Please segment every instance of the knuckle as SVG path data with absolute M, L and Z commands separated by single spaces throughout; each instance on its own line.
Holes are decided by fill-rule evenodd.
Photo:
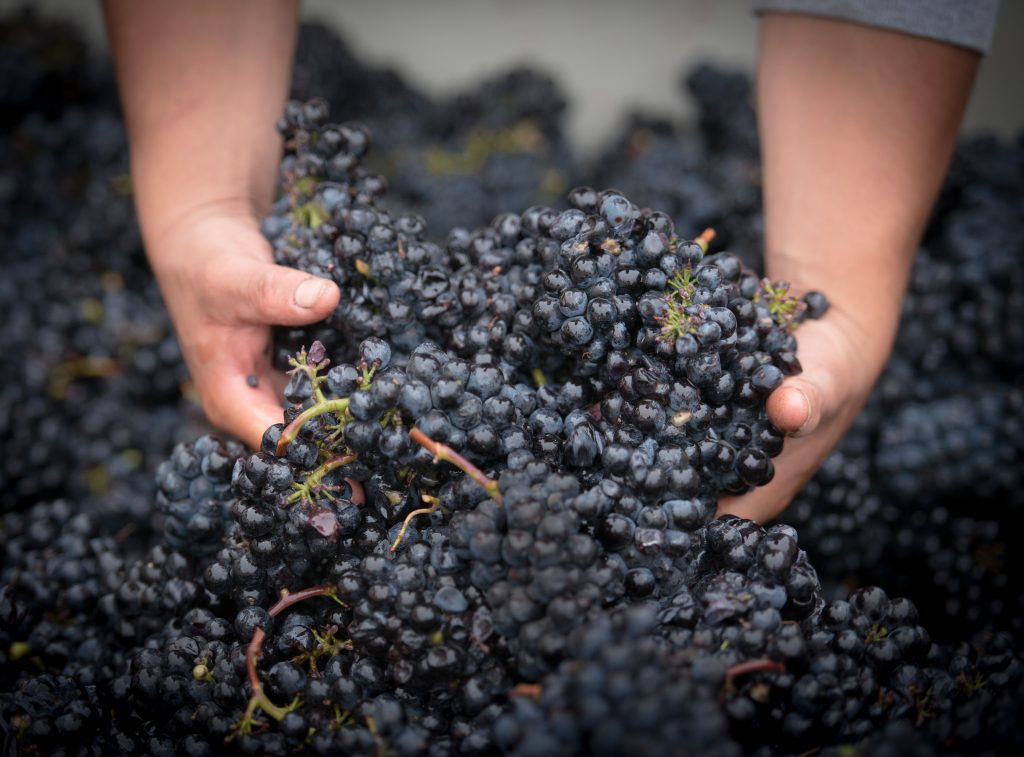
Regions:
M 277 272 L 272 268 L 267 267 L 259 271 L 253 278 L 251 297 L 258 310 L 262 313 L 268 313 L 276 309 L 279 289 L 277 285 Z

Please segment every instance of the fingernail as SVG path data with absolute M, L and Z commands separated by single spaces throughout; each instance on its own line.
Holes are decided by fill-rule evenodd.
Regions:
M 327 286 L 327 282 L 314 277 L 303 280 L 295 289 L 293 297 L 295 304 L 299 307 L 306 309 L 312 308 L 326 291 Z
M 806 430 L 811 420 L 811 407 L 809 398 L 802 389 L 796 388 L 796 390 L 800 396 L 803 408 L 803 420 L 795 433 L 800 433 Z

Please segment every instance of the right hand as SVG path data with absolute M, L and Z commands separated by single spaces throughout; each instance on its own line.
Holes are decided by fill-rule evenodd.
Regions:
M 148 244 L 148 254 L 170 312 L 185 359 L 209 422 L 258 450 L 265 428 L 282 421 L 281 391 L 285 375 L 271 367 L 271 325 L 302 325 L 321 320 L 330 314 L 338 304 L 340 293 L 334 282 L 273 263 L 272 251 L 250 210 L 218 207 L 201 208 L 183 216 Z

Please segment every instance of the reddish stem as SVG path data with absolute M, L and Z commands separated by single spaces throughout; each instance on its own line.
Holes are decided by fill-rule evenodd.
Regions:
M 748 660 L 734 665 L 727 669 L 726 674 L 726 679 L 727 683 L 731 683 L 737 677 L 759 672 L 770 672 L 781 673 L 785 672 L 785 666 L 783 662 L 762 658 L 763 659 Z
M 713 228 L 708 227 L 704 230 L 694 241 L 706 252 L 710 243 L 717 235 Z
M 412 439 L 430 452 L 434 457 L 435 461 L 447 461 L 459 468 L 482 487 L 499 505 L 503 503 L 502 497 L 497 482 L 489 478 L 478 468 L 457 452 L 448 446 L 432 439 L 417 428 L 413 428 L 409 434 Z
M 256 695 L 261 689 L 261 683 L 259 679 L 256 665 L 260 654 L 265 636 L 264 629 L 257 627 L 248 646 L 246 656 L 246 664 L 249 680 L 253 695 Z
M 516 685 L 510 692 L 510 696 L 515 697 L 527 697 L 539 702 L 543 689 L 541 685 L 536 683 L 527 683 L 523 682 Z
M 335 590 L 332 585 L 318 585 L 305 589 L 287 594 L 271 607 L 268 612 L 271 617 L 275 617 L 289 607 L 297 603 L 313 597 L 329 595 L 334 594 Z

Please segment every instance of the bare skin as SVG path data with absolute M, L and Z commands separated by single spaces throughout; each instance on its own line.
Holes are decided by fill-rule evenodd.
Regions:
M 258 228 L 272 201 L 282 142 L 273 128 L 285 102 L 298 17 L 298 3 L 291 0 L 146 0 L 106 0 L 105 9 L 131 145 L 133 187 L 146 250 L 177 331 L 187 365 L 210 421 L 256 448 L 266 427 L 281 421 L 280 376 L 269 366 L 270 324 L 296 325 L 320 321 L 336 307 L 340 294 L 335 284 L 273 263 L 270 248 Z
M 791 282 L 797 292 L 820 290 L 833 304 L 823 320 L 804 324 L 797 333 L 803 374 L 790 378 L 768 399 L 768 412 L 775 425 L 792 436 L 776 463 L 776 476 L 770 484 L 742 497 L 723 499 L 718 510 L 763 522 L 779 514 L 814 472 L 849 427 L 877 379 L 891 350 L 912 259 L 952 152 L 978 60 L 976 53 L 943 43 L 849 23 L 800 15 L 766 14 L 761 23 L 758 75 L 758 107 L 763 158 L 767 276 Z

